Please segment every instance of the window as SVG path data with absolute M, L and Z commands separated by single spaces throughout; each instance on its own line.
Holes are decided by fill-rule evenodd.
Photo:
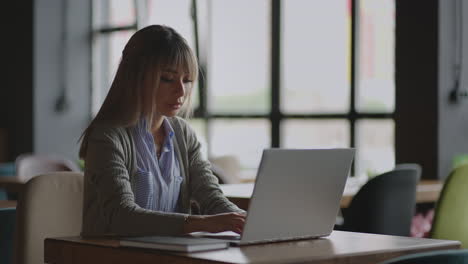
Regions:
M 125 0 L 95 0 L 93 3 L 93 17 L 92 60 L 93 68 L 92 77 L 92 103 L 91 110 L 93 116 L 96 115 L 109 89 L 119 63 L 124 46 L 133 33 L 137 31 L 137 24 L 136 9 L 133 1 Z
M 195 115 L 191 122 L 204 146 L 205 154 L 209 156 L 234 155 L 238 157 L 248 177 L 254 176 L 263 148 L 273 147 L 304 148 L 357 147 L 357 152 L 353 175 L 373 175 L 391 169 L 394 165 L 394 119 L 393 114 L 395 106 L 394 69 L 394 0 L 343 0 L 329 1 L 287 0 L 240 0 L 236 1 L 222 0 L 144 0 L 145 24 L 165 24 L 174 28 L 184 36 L 198 55 L 203 77 L 195 91 Z M 138 1 L 124 0 L 95 0 L 94 23 L 93 105 L 94 113 L 99 107 L 114 75 L 123 46 L 133 32 L 137 30 Z
M 394 145 L 395 127 L 393 113 L 395 109 L 394 53 L 395 9 L 395 0 L 382 0 L 378 1 L 368 0 L 360 0 L 358 6 L 359 13 L 356 34 L 358 38 L 356 49 L 355 96 L 355 109 L 357 116 L 355 127 L 356 147 L 357 151 L 356 174 L 371 176 L 392 169 L 395 163 L 395 149 Z

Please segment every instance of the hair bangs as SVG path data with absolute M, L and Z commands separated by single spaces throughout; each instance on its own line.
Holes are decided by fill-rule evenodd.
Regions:
M 166 67 L 179 71 L 183 72 L 183 73 L 188 75 L 188 77 L 191 81 L 195 81 L 198 77 L 198 66 L 197 61 L 195 56 L 191 50 L 186 43 L 178 43 L 175 45 L 173 45 L 168 53 L 166 58 L 164 58 L 164 63 Z

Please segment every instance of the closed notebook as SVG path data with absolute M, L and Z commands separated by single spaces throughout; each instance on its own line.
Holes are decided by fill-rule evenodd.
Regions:
M 230 244 L 228 242 L 224 242 L 216 239 L 204 238 L 181 237 L 163 236 L 147 236 L 143 237 L 124 237 L 120 239 L 120 245 L 123 246 L 145 248 L 150 248 L 155 249 L 175 251 L 184 252 L 191 252 L 221 249 L 227 248 Z

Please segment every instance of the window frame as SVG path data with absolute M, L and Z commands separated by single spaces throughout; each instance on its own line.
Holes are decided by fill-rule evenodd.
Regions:
M 208 52 L 199 46 L 200 40 L 198 15 L 197 8 L 197 0 L 192 0 L 191 13 L 195 38 L 195 52 L 199 60 L 200 76 L 198 83 L 198 90 L 199 102 L 197 107 L 193 112 L 193 118 L 205 120 L 206 134 L 208 137 L 210 133 L 209 129 L 211 120 L 219 119 L 267 119 L 271 124 L 271 140 L 270 147 L 276 148 L 281 146 L 281 121 L 288 119 L 320 120 L 327 119 L 349 121 L 349 137 L 350 147 L 356 147 L 356 123 L 360 120 L 366 119 L 375 120 L 392 120 L 395 124 L 395 110 L 392 112 L 360 112 L 356 110 L 356 88 L 358 83 L 359 47 L 359 0 L 349 0 L 351 5 L 350 52 L 350 89 L 349 108 L 348 112 L 338 113 L 315 113 L 293 114 L 283 113 L 280 106 L 281 86 L 281 0 L 271 0 L 271 35 L 270 42 L 271 46 L 270 61 L 270 112 L 262 114 L 258 113 L 222 113 L 210 112 L 207 106 L 207 82 L 209 74 L 208 69 Z M 98 28 L 93 30 L 93 39 L 99 35 L 128 30 L 137 30 L 143 23 L 146 19 L 142 13 L 137 11 L 143 6 L 143 0 L 134 0 L 136 12 L 135 17 L 135 23 L 121 27 L 110 27 Z M 355 166 L 353 165 L 353 176 L 355 173 Z M 209 147 L 208 145 L 208 154 L 210 154 Z M 102 81 L 99 85 L 103 85 Z M 209 146 L 211 142 L 207 142 Z

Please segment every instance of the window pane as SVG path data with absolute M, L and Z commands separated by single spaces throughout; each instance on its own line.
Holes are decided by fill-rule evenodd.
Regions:
M 194 112 L 199 106 L 200 104 L 199 90 L 199 87 L 198 82 L 195 82 L 192 91 L 192 108 Z
M 108 55 L 106 51 L 106 47 L 108 46 L 108 38 L 103 35 L 94 34 L 93 38 L 92 47 L 92 98 L 91 113 L 93 117 L 98 113 L 99 109 L 103 102 L 104 98 L 108 91 L 109 87 L 109 76 L 107 76 L 108 71 L 107 67 L 108 61 Z
M 212 112 L 253 112 L 264 113 L 269 111 L 269 75 L 270 63 L 269 58 L 270 54 L 269 43 L 270 36 L 269 19 L 270 9 L 269 5 L 270 1 L 262 0 L 251 1 L 247 0 L 230 1 L 226 0 L 210 1 L 212 11 L 210 28 L 211 36 L 208 77 L 209 98 L 208 107 Z
M 235 155 L 239 160 L 243 169 L 256 169 L 259 164 L 262 152 L 264 148 L 269 148 L 270 144 L 270 131 L 271 127 L 269 121 L 265 119 L 244 119 L 240 120 L 222 119 L 216 119 L 209 122 L 210 130 L 210 152 L 211 156 L 216 157 L 227 155 Z
M 100 34 L 95 36 L 93 47 L 93 105 L 92 107 L 94 116 L 96 114 L 103 102 L 106 96 L 116 72 L 120 61 L 122 52 L 129 39 L 134 32 L 132 29 L 128 31 L 122 31 L 106 34 Z
M 356 122 L 357 135 L 356 146 L 357 144 L 356 171 L 358 176 L 366 175 L 369 176 L 374 176 L 383 172 L 390 170 L 394 167 L 395 163 L 394 136 L 394 121 L 389 119 L 387 120 L 361 120 Z
M 395 42 L 394 44 L 395 22 L 395 4 L 394 0 L 360 0 L 359 43 L 359 75 L 357 89 L 357 110 L 363 112 L 393 112 L 395 107 L 394 56 Z
M 106 27 L 118 27 L 129 26 L 134 25 L 136 21 L 134 1 L 130 0 L 93 0 L 93 25 L 94 29 L 98 29 Z
M 136 20 L 136 13 L 134 3 L 134 1 L 128 0 L 107 0 L 109 4 L 110 15 L 109 20 L 110 22 L 109 26 L 118 27 L 123 26 L 127 26 L 135 24 Z
M 204 158 L 207 159 L 208 157 L 208 147 L 207 143 L 206 126 L 206 121 L 203 119 L 198 118 L 194 118 L 192 119 L 188 119 L 188 121 L 191 126 L 195 132 L 197 136 L 197 138 L 201 144 L 201 151 Z
M 191 0 L 179 0 L 175 1 L 167 0 L 148 0 L 148 24 L 159 24 L 166 25 L 176 30 L 181 36 L 185 38 L 195 55 L 195 42 L 194 25 L 191 16 Z M 193 90 L 192 91 L 192 106 L 194 110 L 199 106 L 198 90 L 198 82 L 196 82 Z
M 291 113 L 302 112 L 344 112 L 349 110 L 349 99 L 350 23 L 350 12 L 347 0 L 321 1 L 299 0 L 282 1 L 283 20 L 281 36 L 282 58 L 282 76 L 281 107 L 283 111 Z
M 349 124 L 347 120 L 320 120 L 288 119 L 281 123 L 282 146 L 285 148 L 321 148 L 344 147 L 349 147 Z
M 166 25 L 174 29 L 186 39 L 190 46 L 194 51 L 195 47 L 195 40 L 193 28 L 194 28 L 190 13 L 191 9 L 191 0 L 179 0 L 175 1 L 167 0 L 148 0 L 148 24 L 161 24 Z
M 109 71 L 108 73 L 111 78 L 110 78 L 109 86 L 115 76 L 117 69 L 121 59 L 123 50 L 124 50 L 125 46 L 130 38 L 136 31 L 121 31 L 109 34 L 110 41 L 109 44 Z

